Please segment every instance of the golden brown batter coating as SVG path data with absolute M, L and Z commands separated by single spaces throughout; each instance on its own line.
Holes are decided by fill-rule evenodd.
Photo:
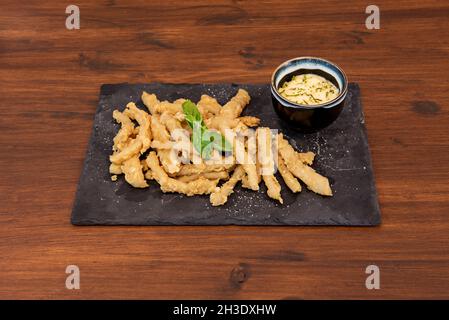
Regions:
M 302 189 L 300 184 L 296 177 L 289 171 L 285 163 L 285 162 L 281 156 L 279 156 L 278 159 L 278 170 L 282 177 L 284 181 L 291 191 L 295 193 L 300 192 Z
M 273 152 L 272 147 L 272 141 L 271 130 L 266 127 L 259 127 L 256 132 L 257 137 L 258 157 L 258 162 L 260 163 L 260 167 L 262 178 L 264 182 L 267 187 L 267 193 L 270 198 L 277 200 L 281 203 L 283 203 L 283 200 L 281 196 L 281 187 L 278 181 L 274 176 L 275 170 L 275 164 Z
M 131 136 L 134 134 L 135 127 L 131 119 L 127 115 L 117 110 L 113 110 L 113 117 L 117 123 L 121 124 L 121 128 L 113 140 L 114 143 L 113 148 L 114 151 L 119 151 L 123 150 Z
M 235 186 L 244 176 L 245 172 L 242 166 L 238 165 L 234 171 L 230 179 L 226 182 L 219 188 L 213 192 L 210 196 L 210 201 L 213 206 L 217 206 L 222 205 L 226 203 L 230 194 L 232 194 Z
M 330 196 L 332 195 L 332 191 L 330 187 L 329 182 L 327 178 L 318 174 L 315 170 L 299 161 L 296 155 L 296 152 L 293 148 L 282 136 L 282 134 L 278 134 L 278 144 L 279 152 L 285 162 L 286 165 L 290 172 L 305 183 L 309 189 L 316 193 L 323 195 Z
M 162 167 L 160 165 L 159 160 L 155 152 L 151 151 L 148 156 L 146 161 L 152 173 L 153 178 L 158 182 L 163 192 L 175 192 L 184 194 L 188 196 L 198 195 L 203 194 L 209 194 L 215 190 L 218 180 L 210 180 L 202 177 L 196 180 L 191 181 L 186 183 L 186 182 L 179 181 L 173 178 L 169 177 Z
M 144 174 L 142 169 L 142 165 L 137 155 L 123 162 L 121 168 L 125 176 L 125 180 L 131 185 L 136 188 L 142 188 L 149 187 L 145 179 Z

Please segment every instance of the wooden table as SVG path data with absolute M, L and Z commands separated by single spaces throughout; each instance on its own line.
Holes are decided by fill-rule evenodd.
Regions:
M 376 1 L 381 13 L 380 30 L 365 29 L 367 1 L 282 1 L 276 4 L 265 1 L 220 1 L 213 5 L 206 1 L 75 1 L 81 12 L 81 29 L 67 31 L 65 7 L 72 2 L 3 0 L 0 6 L 0 84 L 1 132 L 0 141 L 2 177 L 0 181 L 0 298 L 72 299 L 77 298 L 213 299 L 364 298 L 449 298 L 449 85 L 449 3 L 442 1 Z M 125 82 L 268 82 L 273 69 L 284 60 L 304 54 L 329 58 L 343 67 L 351 80 L 360 84 L 383 221 L 381 226 L 372 228 L 312 227 L 76 227 L 70 224 L 70 215 L 90 133 L 101 84 Z M 381 275 L 381 290 L 367 290 L 365 268 L 371 264 L 379 265 Z M 81 290 L 67 290 L 65 268 L 71 264 L 78 265 L 81 273 Z

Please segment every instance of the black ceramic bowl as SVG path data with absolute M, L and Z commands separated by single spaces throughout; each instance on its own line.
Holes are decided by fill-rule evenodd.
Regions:
M 312 57 L 299 57 L 287 61 L 283 63 L 274 71 L 271 81 L 271 92 L 273 105 L 278 115 L 292 125 L 293 127 L 302 132 L 315 132 L 331 124 L 339 115 L 344 105 L 348 89 L 348 82 L 345 73 L 338 66 L 331 62 L 320 58 Z M 316 74 L 325 78 L 334 84 L 339 90 L 339 95 L 334 99 L 322 104 L 312 105 L 305 105 L 297 104 L 286 99 L 279 94 L 278 89 L 282 86 L 284 82 L 291 80 L 293 76 L 308 73 Z

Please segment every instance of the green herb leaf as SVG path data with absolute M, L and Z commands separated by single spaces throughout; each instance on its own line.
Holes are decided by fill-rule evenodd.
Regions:
M 222 138 L 221 134 L 215 131 L 209 130 L 208 130 L 204 132 L 202 136 L 202 141 L 204 141 L 208 143 L 215 143 L 216 141 L 220 141 Z
M 184 114 L 185 114 L 186 120 L 190 127 L 193 129 L 193 124 L 196 120 L 197 121 L 202 125 L 200 126 L 204 126 L 203 120 L 201 114 L 198 109 L 196 105 L 196 104 L 189 100 L 186 100 L 183 104 L 182 106 Z
M 187 99 L 182 105 L 185 116 L 186 121 L 193 131 L 192 138 L 192 142 L 195 149 L 204 159 L 210 159 L 213 149 L 215 149 L 220 152 L 232 152 L 232 146 L 218 131 L 208 130 L 203 121 L 201 114 L 198 109 L 195 103 Z
M 219 133 L 215 131 L 209 130 L 204 133 L 203 134 L 202 141 L 209 143 L 212 143 L 214 148 L 215 149 L 220 152 L 232 152 L 232 145 Z
M 203 148 L 201 153 L 201 157 L 206 160 L 207 160 L 211 157 L 213 149 L 214 149 L 213 143 L 207 143 Z

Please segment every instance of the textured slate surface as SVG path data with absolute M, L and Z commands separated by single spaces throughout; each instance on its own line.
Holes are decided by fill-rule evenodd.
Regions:
M 348 96 L 345 107 L 340 116 L 331 126 L 317 133 L 305 135 L 294 131 L 277 117 L 272 107 L 269 86 L 265 85 L 203 84 L 124 84 L 102 85 L 99 104 L 95 117 L 93 129 L 73 208 L 71 222 L 76 225 L 288 225 L 338 225 L 371 226 L 380 224 L 380 214 L 360 98 L 360 91 L 357 84 L 350 84 Z M 265 193 L 266 189 L 262 182 L 259 192 L 250 191 L 237 186 L 235 192 L 223 207 L 212 207 L 207 196 L 188 197 L 177 194 L 164 194 L 153 180 L 148 189 L 135 189 L 128 185 L 122 176 L 115 182 L 111 181 L 108 171 L 108 158 L 111 152 L 112 140 L 119 128 L 112 118 L 112 110 L 117 109 L 122 110 L 129 101 L 135 101 L 138 105 L 143 106 L 140 99 L 142 90 L 156 93 L 161 100 L 173 100 L 183 97 L 197 102 L 201 94 L 206 93 L 217 98 L 220 103 L 224 103 L 235 94 L 239 87 L 247 89 L 252 99 L 244 114 L 259 116 L 262 120 L 261 125 L 281 130 L 300 151 L 312 151 L 316 153 L 315 169 L 330 179 L 334 196 L 329 198 L 320 196 L 309 191 L 304 187 L 302 192 L 298 194 L 291 193 L 279 178 L 283 188 L 282 196 L 285 200 L 283 205 L 269 199 Z

